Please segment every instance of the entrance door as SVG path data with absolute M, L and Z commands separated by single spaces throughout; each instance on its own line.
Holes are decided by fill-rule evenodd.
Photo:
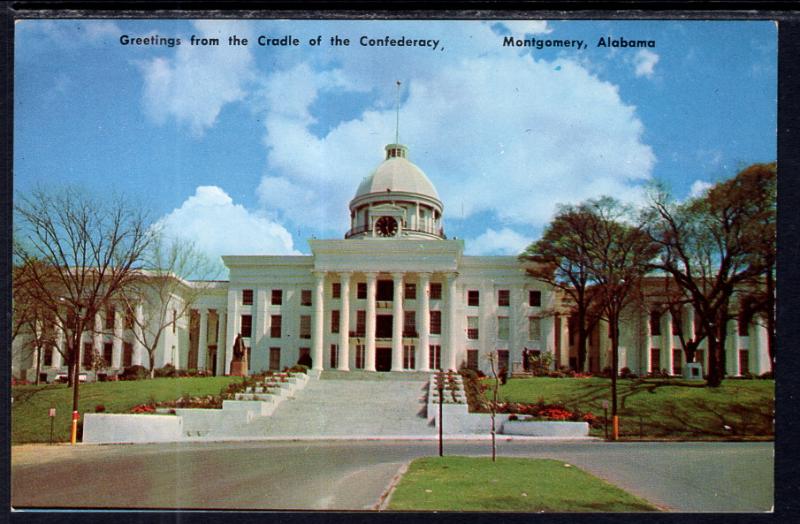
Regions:
M 376 350 L 376 371 L 387 372 L 391 370 L 391 365 L 392 347 L 377 347 Z

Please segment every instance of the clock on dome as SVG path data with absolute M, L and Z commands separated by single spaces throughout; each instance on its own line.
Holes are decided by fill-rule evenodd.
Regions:
M 395 236 L 398 230 L 398 224 L 396 219 L 392 217 L 388 216 L 383 216 L 378 219 L 375 224 L 375 230 L 378 235 L 382 237 L 390 237 Z

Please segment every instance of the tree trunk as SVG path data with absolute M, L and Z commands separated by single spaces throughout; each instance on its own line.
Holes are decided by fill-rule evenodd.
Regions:
M 150 379 L 154 379 L 155 361 L 155 354 L 154 356 L 155 351 L 151 351 L 153 352 L 148 352 L 149 358 L 149 375 Z
M 585 371 L 585 367 L 587 348 L 586 350 L 588 336 L 586 326 L 586 312 L 584 308 L 579 307 L 578 312 L 578 317 L 577 321 L 578 325 L 578 349 L 577 347 L 578 360 L 577 371 L 582 373 Z
M 776 333 L 775 330 L 775 286 L 774 277 L 772 271 L 772 267 L 767 271 L 766 280 L 766 291 L 767 295 L 766 306 L 766 314 L 768 338 L 768 353 L 770 360 L 770 370 L 774 375 L 775 357 L 774 353 Z
M 40 385 L 40 377 L 42 357 L 42 346 L 38 346 L 36 352 L 37 354 L 36 369 L 35 385 Z

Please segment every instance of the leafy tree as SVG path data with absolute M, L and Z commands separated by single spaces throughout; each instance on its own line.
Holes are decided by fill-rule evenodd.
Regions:
M 39 188 L 16 198 L 14 258 L 27 280 L 27 292 L 32 301 L 58 323 L 64 332 L 65 344 L 64 355 L 69 367 L 73 391 L 73 412 L 78 410 L 79 389 L 78 372 L 82 336 L 86 332 L 94 332 L 96 315 L 112 302 L 117 293 L 131 282 L 141 264 L 144 251 L 150 243 L 152 234 L 141 210 L 122 198 L 95 198 L 75 186 L 49 189 Z
M 541 239 L 533 243 L 520 255 L 520 259 L 535 263 L 526 268 L 529 275 L 558 289 L 569 299 L 577 326 L 578 341 L 577 339 L 578 370 L 583 370 L 585 366 L 589 335 L 600 317 L 599 296 L 595 289 L 589 253 L 587 229 L 595 218 L 590 210 L 583 206 L 574 206 L 564 205 L 546 228 Z
M 685 292 L 695 312 L 695 322 L 708 341 L 709 351 L 708 385 L 714 387 L 720 384 L 724 375 L 724 352 L 731 301 L 737 290 L 756 287 L 766 275 L 774 275 L 774 190 L 770 189 L 776 174 L 775 164 L 757 164 L 744 170 L 732 179 L 716 184 L 704 195 L 681 203 L 675 202 L 663 188 L 659 188 L 651 195 L 649 236 L 661 247 L 660 259 L 652 267 L 668 273 Z M 774 298 L 769 301 L 774 311 Z M 769 277 L 774 288 L 774 277 Z
M 588 270 L 596 284 L 596 289 L 604 315 L 609 325 L 611 344 L 611 357 L 612 416 L 617 416 L 617 378 L 619 371 L 619 322 L 625 308 L 635 298 L 649 264 L 658 252 L 658 246 L 652 241 L 643 225 L 633 224 L 631 210 L 610 197 L 603 197 L 597 200 L 591 200 L 580 206 L 590 219 L 585 224 L 586 251 L 589 261 Z

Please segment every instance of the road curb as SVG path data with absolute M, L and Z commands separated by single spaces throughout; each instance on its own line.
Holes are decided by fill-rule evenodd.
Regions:
M 392 478 L 377 502 L 371 509 L 378 511 L 386 511 L 392 495 L 397 485 L 408 469 L 410 462 L 406 462 L 401 465 L 398 470 Z

